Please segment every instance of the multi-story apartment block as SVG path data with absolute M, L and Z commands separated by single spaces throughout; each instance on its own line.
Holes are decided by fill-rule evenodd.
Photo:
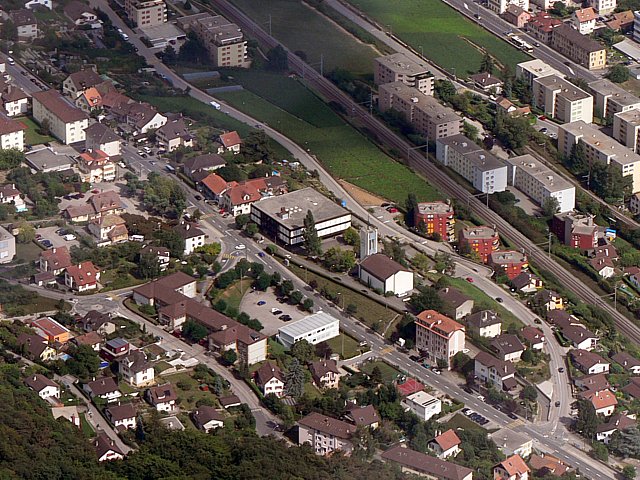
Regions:
M 521 8 L 522 10 L 527 11 L 529 10 L 529 0 L 488 0 L 488 8 L 496 13 L 501 15 L 506 11 L 509 5 L 515 5 Z
M 498 233 L 496 227 L 481 226 L 476 227 L 469 227 L 465 228 L 459 232 L 459 241 L 460 249 L 462 250 L 466 249 L 470 251 L 477 252 L 483 262 L 486 263 L 490 254 L 493 252 L 498 250 L 500 242 Z
M 32 94 L 33 102 L 33 115 L 35 120 L 41 125 L 45 124 L 53 135 L 65 144 L 69 144 L 82 141 L 86 139 L 85 130 L 88 125 L 88 115 L 81 110 L 77 108 L 58 92 L 52 89 L 48 90 L 35 92 Z
M 136 24 L 137 27 L 144 28 L 163 24 L 167 22 L 167 9 L 164 0 L 125 0 L 125 11 L 129 20 Z
M 551 46 L 557 51 L 566 56 L 575 62 L 590 70 L 605 69 L 606 65 L 607 56 L 605 47 L 598 42 L 588 37 L 584 36 L 567 24 L 563 24 L 552 30 Z
M 563 244 L 583 250 L 588 250 L 596 248 L 598 244 L 598 227 L 591 215 L 585 215 L 572 212 L 555 214 L 552 220 L 551 230 Z
M 401 82 L 408 86 L 415 88 L 425 95 L 433 95 L 434 91 L 434 77 L 428 65 L 422 62 L 415 61 L 402 53 L 396 53 L 374 59 L 374 80 L 377 85 L 381 85 L 396 82 Z
M 16 149 L 20 151 L 24 151 L 24 131 L 28 128 L 21 122 L 16 120 L 0 117 L 0 149 Z
M 505 163 L 490 153 L 481 148 L 462 134 L 437 139 L 436 144 L 436 159 L 444 165 L 449 167 L 469 181 L 476 189 L 484 193 L 492 193 L 504 191 L 507 186 L 507 167 Z
M 640 11 L 635 11 L 634 13 L 633 34 L 633 38 L 636 42 L 640 42 Z
M 504 272 L 510 280 L 514 278 L 528 268 L 528 262 L 527 257 L 524 253 L 517 251 L 510 250 L 508 251 L 499 251 L 493 252 L 489 255 L 488 264 L 496 271 L 500 270 Z
M 454 210 L 451 204 L 440 201 L 434 202 L 425 202 L 419 203 L 414 213 L 414 225 L 424 229 L 427 234 L 432 235 L 436 234 L 440 235 L 441 239 L 447 241 L 453 241 L 455 238 L 455 223 Z
M 581 120 L 587 123 L 591 123 L 593 118 L 593 97 L 588 93 L 563 78 L 552 75 L 534 79 L 532 86 L 532 102 L 534 106 L 544 111 L 545 114 L 565 123 Z
M 415 322 L 416 330 L 416 347 L 419 351 L 424 352 L 431 363 L 444 362 L 450 369 L 451 363 L 451 358 L 461 351 L 465 348 L 465 327 L 454 320 L 444 315 L 433 310 L 426 310 L 418 314 Z
M 335 451 L 339 451 L 349 456 L 353 449 L 353 444 L 351 440 L 356 430 L 356 426 L 346 422 L 314 412 L 299 420 L 298 439 L 298 443 L 301 445 L 308 443 L 317 455 L 328 455 Z
M 535 59 L 526 62 L 518 63 L 516 70 L 516 77 L 519 79 L 523 79 L 528 83 L 530 87 L 533 87 L 533 83 L 534 79 L 554 75 L 560 78 L 564 78 L 564 75 L 560 72 L 539 59 Z
M 532 17 L 525 27 L 527 32 L 536 39 L 546 44 L 550 44 L 552 38 L 553 30 L 562 25 L 562 21 L 552 16 L 545 11 L 543 11 Z
M 12 261 L 16 253 L 15 242 L 15 237 L 9 232 L 0 225 L 0 264 L 4 263 L 8 263 Z
M 602 16 L 607 15 L 611 13 L 616 9 L 617 5 L 617 0 L 588 0 L 588 4 L 595 9 L 598 14 Z
M 549 198 L 555 198 L 558 202 L 559 209 L 558 212 L 562 213 L 572 211 L 575 207 L 575 187 L 569 182 L 527 153 L 527 155 L 515 157 L 507 160 L 509 167 L 508 183 L 512 185 L 532 199 L 542 207 Z
M 247 48 L 246 41 L 240 27 L 234 23 L 229 22 L 226 18 L 219 15 L 214 16 L 205 13 L 201 13 L 181 18 L 178 21 L 178 26 L 185 30 L 192 29 L 200 38 L 208 52 L 214 67 L 247 67 L 249 64 L 247 56 Z
M 459 134 L 462 127 L 462 119 L 456 112 L 440 103 L 433 96 L 422 95 L 419 91 L 400 82 L 393 82 L 379 86 L 379 107 L 382 112 L 393 109 L 403 114 L 406 120 L 421 134 L 432 141 L 437 139 Z
M 640 99 L 607 79 L 601 79 L 588 84 L 589 89 L 594 96 L 595 112 L 596 116 L 605 119 L 611 119 L 615 114 L 640 108 Z
M 474 373 L 482 382 L 495 387 L 500 391 L 509 390 L 517 386 L 517 382 L 515 379 L 515 368 L 512 363 L 501 360 L 486 352 L 482 351 L 476 355 L 474 365 Z
M 583 144 L 587 163 L 599 162 L 611 165 L 620 170 L 622 176 L 632 176 L 632 193 L 640 192 L 640 156 L 628 149 L 593 126 L 581 121 L 560 125 L 558 132 L 558 151 L 566 157 L 570 155 L 573 145 Z
M 613 115 L 613 137 L 619 142 L 637 153 L 640 152 L 640 110 L 633 109 Z
M 37 21 L 32 11 L 25 9 L 21 9 L 19 10 L 11 11 L 8 16 L 16 28 L 18 40 L 24 42 L 31 41 L 38 37 L 39 32 L 38 29 Z

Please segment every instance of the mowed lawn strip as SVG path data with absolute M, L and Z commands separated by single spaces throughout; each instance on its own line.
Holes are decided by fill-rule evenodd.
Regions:
M 367 362 L 363 364 L 360 368 L 361 371 L 366 374 L 371 375 L 371 374 L 375 367 L 378 367 L 382 375 L 382 379 L 384 383 L 392 382 L 394 380 L 400 375 L 400 371 L 383 361 L 376 361 L 372 362 Z
M 515 72 L 516 64 L 531 59 L 529 56 L 480 27 L 440 0 L 404 0 L 400 2 L 391 2 L 387 0 L 350 0 L 351 3 L 380 24 L 390 27 L 393 34 L 399 37 L 419 51 L 422 46 L 425 57 L 452 73 L 454 68 L 456 74 L 461 77 L 478 71 L 483 55 L 481 48 L 485 49 L 503 65 L 508 66 Z M 469 3 L 475 10 L 475 3 Z
M 341 68 L 357 74 L 371 74 L 373 69 L 372 59 L 381 55 L 372 47 L 361 42 L 318 12 L 304 4 L 299 0 L 231 0 L 234 4 L 240 8 L 268 32 L 270 22 L 272 35 L 294 52 L 301 51 L 306 55 L 306 61 L 318 71 L 322 55 L 324 72 L 329 72 L 336 68 Z

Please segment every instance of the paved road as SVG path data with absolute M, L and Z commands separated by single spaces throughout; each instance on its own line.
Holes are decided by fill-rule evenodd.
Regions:
M 10 65 L 6 62 L 6 71 L 10 74 L 12 83 L 24 91 L 29 94 L 30 94 L 43 89 L 39 86 L 43 84 L 25 68 L 18 63 L 14 65 Z M 5 61 L 8 56 L 0 52 L 0 57 Z M 31 80 L 37 81 L 35 83 Z

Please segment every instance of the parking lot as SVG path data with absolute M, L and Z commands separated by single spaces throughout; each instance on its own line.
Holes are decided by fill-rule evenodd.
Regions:
M 36 235 L 41 235 L 42 238 L 38 241 L 48 240 L 52 243 L 54 248 L 65 246 L 69 248 L 75 245 L 78 245 L 78 240 L 67 241 L 60 235 L 55 232 L 61 227 L 56 226 L 52 226 L 50 227 L 46 227 L 40 228 L 36 230 Z M 72 229 L 67 228 L 68 231 Z
M 260 332 L 268 336 L 276 334 L 279 328 L 294 321 L 299 320 L 310 313 L 304 312 L 296 307 L 285 303 L 279 303 L 276 298 L 272 288 L 267 291 L 263 292 L 250 290 L 243 298 L 240 305 L 240 311 L 247 313 L 250 317 L 258 319 L 262 324 L 264 329 Z M 278 318 L 282 315 L 287 315 L 291 316 L 291 320 L 286 322 Z M 274 315 L 271 311 L 275 307 L 283 312 Z M 266 302 L 262 305 L 258 305 L 258 302 Z M 304 295 L 310 292 L 303 292 Z

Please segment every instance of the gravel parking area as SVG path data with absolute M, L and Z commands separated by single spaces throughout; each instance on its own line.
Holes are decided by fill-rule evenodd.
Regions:
M 261 332 L 268 336 L 276 334 L 279 328 L 287 324 L 300 319 L 309 314 L 308 312 L 303 312 L 295 306 L 290 305 L 286 303 L 279 303 L 276 299 L 273 289 L 269 289 L 265 292 L 251 291 L 244 296 L 240 305 L 240 311 L 247 313 L 250 317 L 258 319 L 262 323 L 264 328 Z M 292 316 L 292 321 L 286 322 L 282 321 L 278 317 L 285 314 Z M 271 312 L 271 308 L 277 308 L 283 312 L 275 316 Z M 261 301 L 265 301 L 265 305 L 257 305 Z
M 45 227 L 37 229 L 35 233 L 42 236 L 41 241 L 45 239 L 51 241 L 54 248 L 65 246 L 69 248 L 74 245 L 78 245 L 78 240 L 67 241 L 61 236 L 55 233 L 60 227 L 54 226 L 50 227 Z

